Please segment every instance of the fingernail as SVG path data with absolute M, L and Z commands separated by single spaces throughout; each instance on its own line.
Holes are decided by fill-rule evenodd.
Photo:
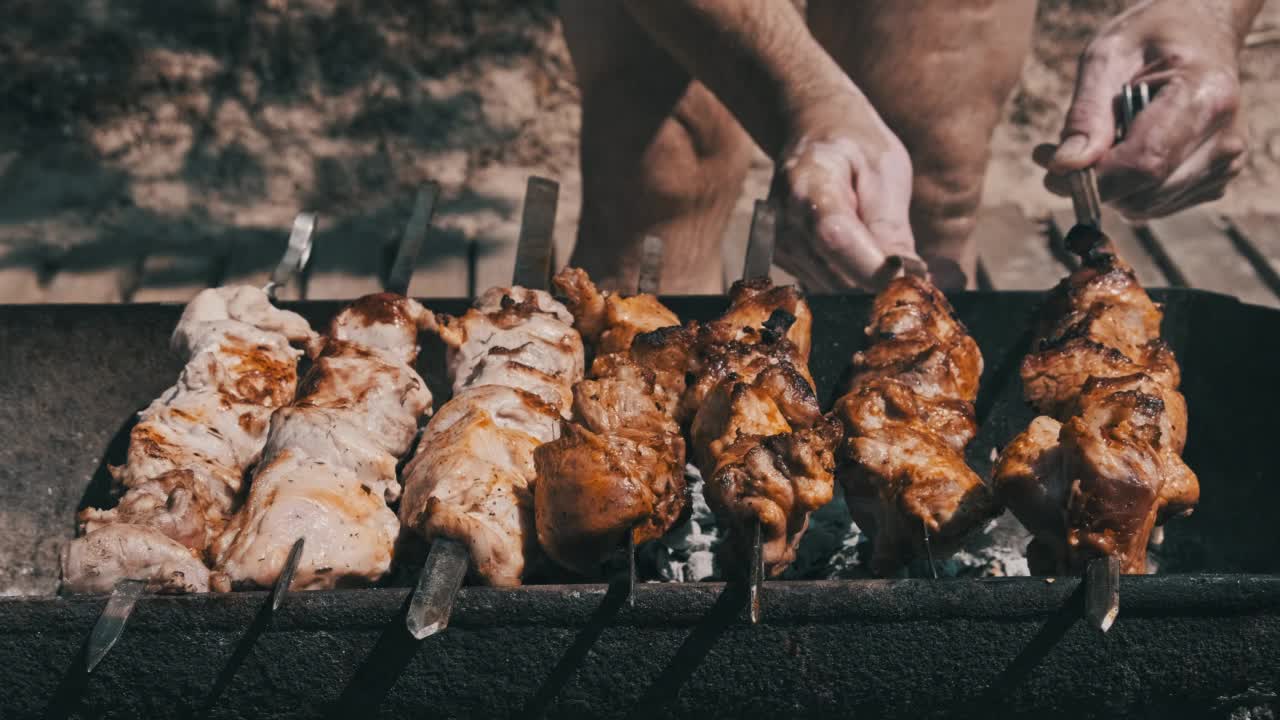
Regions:
M 1067 138 L 1060 146 L 1054 156 L 1054 161 L 1065 162 L 1073 162 L 1079 160 L 1087 148 L 1088 144 L 1088 137 L 1082 134 L 1074 134 Z

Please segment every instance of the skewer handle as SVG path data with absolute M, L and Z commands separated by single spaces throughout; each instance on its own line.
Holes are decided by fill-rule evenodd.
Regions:
M 313 245 L 313 236 L 318 217 L 313 213 L 302 212 L 295 217 L 288 240 L 286 251 L 273 271 L 270 279 L 263 289 L 273 301 L 279 287 L 285 286 L 303 272 L 310 258 Z
M 437 538 L 433 542 L 413 595 L 406 619 L 406 627 L 414 638 L 420 640 L 439 632 L 447 627 L 455 600 L 465 577 L 469 562 L 469 554 L 466 546 L 460 542 L 450 538 Z
M 550 276 L 554 263 L 554 233 L 558 199 L 558 184 L 552 180 L 535 176 L 528 179 L 513 275 L 514 284 L 533 289 L 547 289 L 550 285 Z
M 389 291 L 403 295 L 407 295 L 419 254 L 427 235 L 440 192 L 439 184 L 431 180 L 419 187 L 412 213 L 407 225 L 390 272 L 386 286 Z
M 86 672 L 92 672 L 121 637 L 136 603 L 146 588 L 146 582 L 139 580 L 122 580 L 115 585 L 103 611 L 91 632 L 86 652 Z

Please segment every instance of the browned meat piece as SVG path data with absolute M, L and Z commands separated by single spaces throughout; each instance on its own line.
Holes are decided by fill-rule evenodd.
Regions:
M 483 583 L 502 586 L 517 585 L 536 550 L 533 494 L 537 479 L 533 450 L 560 435 L 559 419 L 570 415 L 573 384 L 583 376 L 584 348 L 567 309 L 546 292 L 514 287 L 489 289 L 463 317 L 443 320 L 439 333 L 449 348 L 448 363 L 455 393 L 426 427 L 411 462 L 404 469 L 404 495 L 400 508 L 401 521 L 428 540 L 444 536 L 466 544 L 470 554 L 472 576 Z
M 401 495 L 395 466 L 411 445 L 420 419 L 431 410 L 431 393 L 412 366 L 418 354 L 418 331 L 435 325 L 433 315 L 414 300 L 384 292 L 360 298 L 335 316 L 293 403 L 275 412 L 261 463 L 255 470 L 249 497 L 213 548 L 219 563 L 213 581 L 218 588 L 270 587 L 279 575 L 295 540 L 305 537 L 305 549 L 291 585 L 293 589 L 322 589 L 377 582 L 390 571 L 393 548 L 400 530 L 395 513 L 387 506 Z
M 973 408 L 983 364 L 980 352 L 944 296 L 926 280 L 909 276 L 893 280 L 876 298 L 867 332 L 871 347 L 853 356 L 854 376 L 849 392 L 838 400 L 833 412 L 844 424 L 846 439 L 841 449 L 839 474 L 854 521 L 874 538 L 871 568 L 878 574 L 888 574 L 923 552 L 926 529 L 935 555 L 955 551 L 967 534 L 997 513 L 989 487 L 965 464 L 964 449 L 977 432 Z
M 741 332 L 753 334 L 758 333 L 776 313 L 781 312 L 793 319 L 785 337 L 795 345 L 800 365 L 807 371 L 812 332 L 812 313 L 800 290 L 793 286 L 774 286 L 767 277 L 735 282 L 729 293 L 730 307 L 721 317 L 718 322 Z M 736 337 L 740 341 L 746 338 Z
M 626 298 L 599 292 L 584 272 L 569 267 L 556 276 L 556 287 L 570 297 L 568 306 L 585 338 L 598 343 L 590 377 L 577 383 L 573 389 L 574 422 L 566 424 L 562 437 L 535 450 L 538 478 L 535 493 L 535 512 L 539 539 L 544 550 L 560 565 L 590 575 L 632 533 L 636 544 L 658 538 L 677 522 L 687 505 L 684 473 L 685 444 L 670 413 L 676 405 L 656 383 L 659 373 L 632 358 L 630 348 L 635 338 L 666 326 L 675 326 L 679 319 L 650 294 Z
M 761 526 L 765 570 L 770 576 L 779 574 L 793 562 L 811 513 L 832 499 L 835 447 L 839 439 L 838 425 L 821 417 L 807 365 L 812 317 L 807 304 L 795 288 L 774 288 L 766 279 L 734 284 L 730 308 L 720 319 L 687 332 L 693 346 L 683 345 L 694 382 L 686 388 L 678 417 L 689 421 L 693 455 L 706 483 L 704 490 L 710 507 L 730 530 L 730 551 L 744 561 L 756 522 Z
M 314 335 L 302 317 L 273 307 L 263 291 L 249 287 L 225 287 L 202 291 L 186 308 L 173 336 L 173 344 L 188 361 L 176 384 L 145 409 L 131 432 L 127 463 L 111 472 L 125 493 L 113 509 L 86 509 L 79 517 L 84 535 L 71 543 L 63 556 L 63 586 L 71 592 L 107 592 L 121 579 L 146 579 L 150 591 L 192 592 L 209 590 L 209 572 L 205 564 L 207 547 L 222 530 L 240 496 L 243 474 L 261 455 L 272 411 L 293 399 L 299 352 L 289 345 L 309 343 Z
M 1132 360 L 1119 351 L 1086 337 L 1075 337 L 1058 346 L 1048 348 L 1024 358 L 1021 369 L 1025 397 L 1038 411 L 1054 417 L 1068 417 L 1086 382 L 1092 377 L 1114 378 L 1143 373 L 1169 388 L 1177 388 L 1180 381 L 1180 371 L 1170 350 L 1160 339 L 1152 340 L 1144 348 L 1143 352 Z
M 569 267 L 560 271 L 553 279 L 553 284 L 558 293 L 565 297 L 566 306 L 574 317 L 574 323 L 586 343 L 593 346 L 597 356 L 619 353 L 628 353 L 636 335 L 680 324 L 678 317 L 661 303 L 656 296 L 646 293 L 627 297 L 600 291 L 581 269 Z
M 1161 314 L 1106 238 L 1088 228 L 1076 228 L 1067 240 L 1085 261 L 1051 293 L 1038 324 L 1038 351 L 1024 359 L 1022 373 L 1027 400 L 1051 417 L 1040 417 L 1002 453 L 993 477 L 1001 498 L 1037 539 L 1027 555 L 1035 573 L 1079 572 L 1090 558 L 1117 555 L 1126 574 L 1146 571 L 1146 549 L 1153 527 L 1171 517 L 1189 513 L 1199 499 L 1198 479 L 1179 457 L 1186 440 L 1187 408 L 1178 387 L 1181 373 L 1170 350 L 1159 338 Z

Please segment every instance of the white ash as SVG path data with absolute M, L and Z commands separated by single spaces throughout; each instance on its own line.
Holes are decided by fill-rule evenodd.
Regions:
M 697 469 L 688 464 L 686 474 L 691 493 L 691 512 L 688 520 L 657 541 L 645 545 L 639 553 L 644 575 L 671 582 L 697 582 L 723 579 L 718 551 L 722 535 L 702 493 L 703 481 Z M 867 565 L 870 555 L 870 541 L 851 520 L 838 485 L 832 502 L 815 512 L 798 550 L 796 561 L 782 574 L 781 579 L 857 579 L 873 577 Z M 1024 552 L 1030 536 L 1008 512 L 974 534 L 960 551 L 948 558 L 938 560 L 938 577 L 989 577 L 1029 575 Z M 918 562 L 902 574 L 913 577 L 929 577 L 928 563 Z

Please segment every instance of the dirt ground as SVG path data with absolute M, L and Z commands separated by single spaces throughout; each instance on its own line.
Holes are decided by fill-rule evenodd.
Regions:
M 438 215 L 460 240 L 487 247 L 511 226 L 528 173 L 543 173 L 562 181 L 561 238 L 571 238 L 578 214 L 577 96 L 553 1 L 441 0 L 191 0 L 178 6 L 162 0 L 8 0 L 0 49 L 0 260 L 23 263 L 23 250 L 37 245 L 90 243 L 125 252 L 158 244 L 223 241 L 245 230 L 283 232 L 298 209 L 310 208 L 357 236 L 385 236 L 401 227 L 416 183 L 431 177 L 445 184 L 447 202 Z M 1056 206 L 1029 158 L 1031 146 L 1056 136 L 1074 72 L 1074 58 L 1096 24 L 1123 4 L 1120 0 L 1042 1 L 1035 51 L 994 140 L 986 203 L 1015 203 L 1032 215 Z M 1273 39 L 1244 51 L 1242 72 L 1253 150 L 1249 168 L 1222 204 L 1223 210 L 1280 212 L 1280 45 Z M 742 204 L 763 192 L 770 165 L 760 156 Z M 1280 0 L 1271 0 L 1257 28 L 1280 28 Z

